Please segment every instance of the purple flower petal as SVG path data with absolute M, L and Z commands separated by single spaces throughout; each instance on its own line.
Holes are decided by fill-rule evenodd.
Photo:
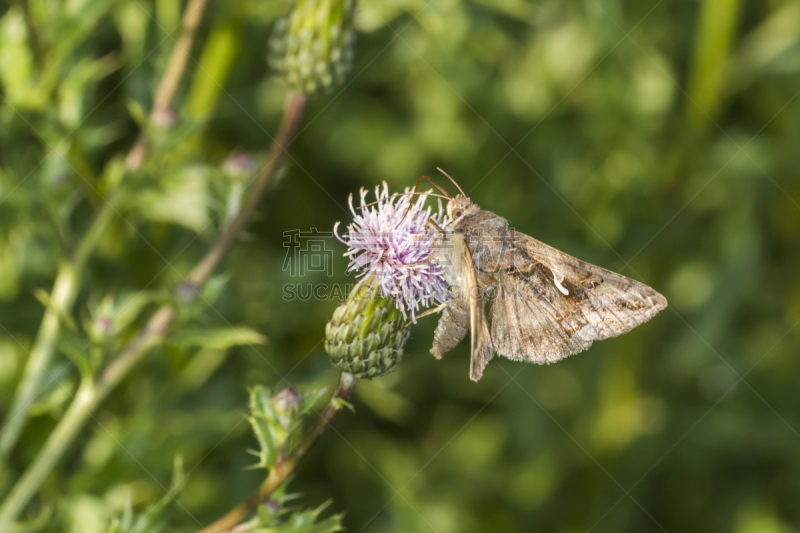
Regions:
M 428 306 L 431 301 L 444 302 L 448 297 L 448 287 L 445 280 L 444 271 L 439 265 L 429 262 L 435 239 L 434 231 L 428 223 L 428 219 L 432 217 L 439 227 L 446 227 L 449 221 L 444 214 L 441 202 L 435 215 L 424 205 L 429 193 L 422 193 L 412 204 L 411 190 L 407 188 L 404 194 L 389 195 L 388 186 L 384 181 L 383 187 L 376 187 L 375 193 L 377 201 L 374 205 L 367 207 L 366 197 L 368 192 L 365 188 L 360 191 L 361 208 L 357 211 L 353 205 L 353 195 L 349 199 L 350 209 L 353 214 L 353 222 L 348 225 L 348 232 L 340 237 L 338 233 L 338 222 L 334 227 L 335 236 L 350 248 L 344 255 L 350 259 L 348 271 L 356 271 L 358 278 L 372 276 L 380 288 L 383 297 L 395 299 L 398 309 L 405 315 L 408 309 L 414 319 L 421 306 Z

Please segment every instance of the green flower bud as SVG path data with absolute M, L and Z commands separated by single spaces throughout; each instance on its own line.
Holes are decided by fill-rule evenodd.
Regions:
M 284 75 L 291 89 L 309 95 L 324 89 L 329 89 L 341 83 L 351 68 L 355 35 L 353 24 L 353 15 L 355 0 L 295 0 L 289 12 L 276 22 L 269 44 L 269 63 L 277 71 Z
M 367 278 L 356 285 L 350 297 L 337 308 L 327 325 L 325 347 L 334 366 L 359 378 L 368 378 L 379 377 L 392 371 L 397 362 L 403 357 L 403 349 L 410 335 L 409 329 L 405 327 L 403 315 L 398 311 L 393 300 L 386 300 L 380 296 L 378 287 L 371 285 L 373 279 Z

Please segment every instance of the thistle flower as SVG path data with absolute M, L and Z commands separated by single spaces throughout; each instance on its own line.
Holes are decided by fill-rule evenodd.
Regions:
M 333 227 L 337 238 L 350 248 L 344 255 L 350 258 L 348 272 L 356 271 L 359 278 L 372 278 L 372 284 L 380 287 L 381 297 L 394 300 L 397 307 L 405 318 L 407 309 L 414 320 L 421 306 L 428 306 L 433 301 L 444 302 L 449 296 L 442 266 L 430 260 L 436 236 L 427 219 L 432 218 L 442 228 L 448 223 L 440 202 L 437 213 L 433 215 L 430 207 L 424 208 L 427 192 L 414 200 L 408 187 L 402 195 L 389 195 L 388 186 L 384 181 L 383 188 L 376 187 L 377 204 L 369 207 L 366 202 L 367 190 L 361 189 L 359 212 L 354 208 L 352 194 L 348 202 L 355 221 L 348 226 L 348 233 L 340 237 L 337 231 L 338 223 Z
M 349 201 L 354 220 L 343 237 L 338 234 L 338 222 L 334 228 L 337 238 L 349 247 L 345 255 L 350 258 L 349 271 L 355 271 L 361 279 L 348 299 L 337 308 L 327 326 L 325 347 L 336 367 L 358 378 L 379 377 L 391 371 L 403 356 L 403 350 L 411 332 L 407 326 L 406 311 L 410 311 L 413 320 L 420 307 L 429 305 L 433 301 L 443 301 L 449 296 L 443 268 L 431 259 L 436 235 L 427 220 L 432 217 L 440 228 L 448 223 L 440 205 L 436 214 L 424 206 L 427 193 L 414 200 L 408 188 L 402 195 L 389 195 L 387 183 L 382 187 L 377 187 L 375 193 L 377 200 L 373 206 L 368 205 L 366 199 L 368 192 L 363 188 L 360 194 L 360 207 L 358 211 L 354 208 L 352 194 Z

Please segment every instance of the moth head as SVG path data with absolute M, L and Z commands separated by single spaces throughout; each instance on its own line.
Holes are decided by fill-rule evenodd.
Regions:
M 447 212 L 452 221 L 456 221 L 465 215 L 472 213 L 479 209 L 478 206 L 471 202 L 471 200 L 462 194 L 459 194 L 447 203 Z

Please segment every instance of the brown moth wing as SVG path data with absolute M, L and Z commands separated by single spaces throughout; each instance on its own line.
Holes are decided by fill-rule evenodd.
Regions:
M 539 296 L 529 285 L 530 281 L 513 274 L 502 273 L 500 277 L 500 287 L 492 306 L 492 339 L 497 353 L 510 359 L 533 362 L 543 364 L 557 361 L 575 353 L 585 350 L 592 344 L 575 337 L 573 331 L 565 329 L 551 306 L 542 303 Z
M 550 363 L 586 349 L 595 341 L 621 335 L 651 318 L 667 305 L 666 299 L 650 287 L 626 277 L 579 260 L 526 235 L 510 230 L 510 237 L 514 250 L 510 268 L 496 276 L 502 288 L 493 306 L 492 315 L 492 335 L 496 352 L 507 357 L 541 363 Z
M 451 234 L 445 234 L 438 248 L 441 253 L 439 260 L 444 262 L 446 266 L 446 274 L 450 288 L 450 295 L 436 328 L 431 352 L 435 357 L 440 358 L 446 353 L 456 347 L 464 338 L 469 330 L 470 324 L 470 310 L 466 292 L 463 287 L 465 281 L 463 257 L 464 239 Z
M 480 378 L 486 365 L 493 355 L 493 349 L 487 321 L 484 314 L 484 300 L 470 297 L 474 290 L 482 294 L 471 257 L 462 235 L 454 234 L 451 239 L 453 254 L 458 260 L 450 267 L 456 270 L 453 275 L 459 281 L 455 291 L 451 291 L 451 297 L 447 302 L 434 334 L 433 346 L 431 352 L 435 357 L 440 358 L 459 344 L 470 330 L 471 334 L 471 353 L 470 378 L 476 381 Z
M 578 307 L 591 323 L 598 325 L 599 331 L 597 340 L 618 336 L 645 322 L 667 307 L 667 301 L 665 297 L 647 285 L 606 269 L 587 263 L 543 243 L 529 236 L 512 230 L 512 238 L 515 248 L 522 251 L 533 260 L 540 263 L 551 272 L 555 269 L 565 279 L 560 285 L 571 294 L 565 295 L 558 291 L 561 297 L 583 302 L 582 293 L 587 296 L 587 301 Z M 600 326 L 600 319 L 607 328 Z
M 484 287 L 480 285 L 469 248 L 464 246 L 463 254 L 465 267 L 465 277 L 468 289 L 467 296 L 469 302 L 470 314 L 471 348 L 470 371 L 470 379 L 476 382 L 480 379 L 487 364 L 494 354 L 494 350 L 484 310 Z
M 462 341 L 469 331 L 470 320 L 469 313 L 469 306 L 466 300 L 462 298 L 451 297 L 444 308 L 434 333 L 433 345 L 430 352 L 438 359 L 454 348 Z

